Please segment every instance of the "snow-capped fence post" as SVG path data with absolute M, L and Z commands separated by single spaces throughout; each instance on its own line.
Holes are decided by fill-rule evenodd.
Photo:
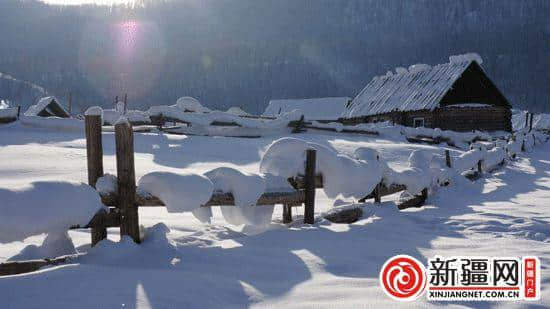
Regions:
M 449 169 L 450 168 L 452 167 L 451 162 L 450 154 L 449 150 L 445 150 L 445 153 L 446 165 Z
M 292 205 L 288 204 L 284 204 L 283 207 L 283 223 L 288 223 L 292 222 Z
M 138 209 L 135 199 L 136 193 L 134 153 L 133 130 L 131 124 L 127 121 L 123 121 L 119 120 L 115 125 L 116 158 L 117 168 L 118 191 L 119 205 L 121 216 L 120 236 L 129 235 L 136 243 L 140 243 Z
M 95 188 L 98 178 L 103 176 L 103 162 L 102 139 L 101 131 L 102 129 L 102 119 L 101 115 L 85 115 L 85 125 L 86 139 L 87 159 L 88 181 L 89 185 Z M 107 232 L 106 228 L 97 227 L 92 229 L 91 234 L 91 242 L 93 246 L 107 237 Z
M 95 188 L 96 183 L 99 177 L 103 176 L 103 163 L 102 142 L 101 127 L 102 129 L 101 119 L 101 115 L 86 115 L 85 118 L 86 143 L 87 155 L 88 181 L 89 185 Z
M 316 156 L 316 150 L 312 149 L 308 149 L 306 152 L 306 157 L 305 176 L 304 180 L 305 186 L 305 192 L 304 215 L 304 223 L 309 224 L 314 224 L 315 191 L 315 178 Z

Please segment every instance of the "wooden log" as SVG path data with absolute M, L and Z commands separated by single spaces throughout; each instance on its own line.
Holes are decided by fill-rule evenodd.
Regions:
M 109 212 L 102 210 L 98 211 L 90 221 L 89 223 L 84 226 L 76 225 L 71 226 L 69 229 L 98 228 L 120 227 L 120 213 L 118 209 L 114 208 L 110 208 Z
M 334 223 L 343 224 L 349 224 L 353 223 L 357 221 L 362 217 L 363 213 L 362 209 L 359 207 L 352 208 L 336 209 L 332 210 L 323 216 L 326 219 Z
M 303 175 L 300 175 L 296 176 L 298 177 L 286 179 L 291 185 L 293 188 L 298 189 L 304 189 L 305 187 L 305 176 Z M 323 188 L 323 177 L 320 173 L 315 176 L 315 187 L 318 188 Z
M 418 207 L 416 208 L 423 206 L 428 196 L 428 190 L 429 189 L 425 188 L 421 191 L 421 194 L 415 196 L 409 199 L 403 200 L 405 201 L 400 201 L 397 205 L 398 209 L 402 210 L 405 209 L 413 207 Z
M 449 168 L 453 167 L 451 165 L 451 161 L 450 154 L 449 150 L 445 150 L 445 152 L 446 166 Z
M 380 183 L 378 189 L 378 193 L 380 197 L 389 195 L 402 191 L 406 189 L 406 185 L 397 184 L 393 184 L 389 185 L 389 186 L 383 183 Z M 367 200 L 365 199 L 375 198 L 375 193 L 373 189 L 373 192 L 365 197 L 359 200 L 359 202 L 364 202 Z
M 284 204 L 283 207 L 283 223 L 291 223 L 292 221 L 292 209 L 291 205 L 287 204 Z
M 315 195 L 315 179 L 316 157 L 316 150 L 312 149 L 308 149 L 306 152 L 305 180 L 305 186 L 304 219 L 304 223 L 309 224 L 314 224 Z
M 46 259 L 23 261 L 17 261 L 2 263 L 0 263 L 0 276 L 16 275 L 17 274 L 27 273 L 39 270 L 41 268 L 47 266 L 53 266 L 68 262 L 77 256 L 64 256 L 50 259 Z
M 380 189 L 382 185 L 380 182 L 379 184 L 377 184 L 373 192 L 374 198 L 374 202 L 377 203 L 381 203 L 381 194 Z
M 103 174 L 103 162 L 102 139 L 102 117 L 99 115 L 86 115 L 85 118 L 86 145 L 87 153 L 87 161 L 88 181 L 89 185 L 95 188 L 97 181 Z M 91 233 L 91 245 L 94 246 L 100 241 L 107 237 L 107 232 L 106 228 L 100 227 L 93 227 Z
M 305 200 L 305 190 L 296 190 L 298 191 L 280 192 L 267 192 L 261 195 L 257 202 L 256 206 L 268 206 L 280 204 L 287 204 L 293 206 L 301 205 Z M 214 192 L 210 200 L 201 207 L 222 206 L 235 206 L 234 196 L 230 193 L 218 192 Z M 146 207 L 165 206 L 164 202 L 157 197 L 145 192 L 139 190 L 136 192 L 135 201 L 138 207 Z M 108 194 L 100 194 L 103 204 L 107 206 L 113 206 L 115 207 L 119 205 L 118 193 L 112 193 Z
M 119 121 L 115 126 L 116 155 L 118 187 L 119 204 L 121 215 L 121 224 L 120 233 L 121 237 L 126 235 L 131 237 L 136 243 L 140 243 L 139 230 L 139 221 L 137 205 L 135 201 L 136 193 L 135 177 L 134 156 L 134 146 L 132 125 L 126 121 Z
M 103 162 L 102 141 L 101 128 L 102 130 L 101 115 L 86 115 L 85 118 L 86 143 L 87 155 L 87 159 L 88 181 L 89 185 L 95 188 L 96 182 L 99 177 L 103 176 Z

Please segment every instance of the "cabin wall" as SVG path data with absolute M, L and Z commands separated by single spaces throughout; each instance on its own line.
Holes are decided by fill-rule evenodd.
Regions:
M 488 131 L 506 131 L 510 132 L 512 130 L 510 109 L 502 107 L 446 107 L 436 109 L 432 111 L 427 110 L 389 113 L 377 115 L 359 117 L 353 118 L 339 119 L 345 125 L 354 125 L 362 123 L 371 123 L 375 122 L 388 121 L 406 126 L 413 127 L 415 118 L 424 118 L 424 127 L 431 128 L 440 128 L 443 130 L 449 130 L 461 132 L 466 132 L 475 130 Z
M 453 107 L 451 108 L 441 108 L 436 112 L 439 117 L 437 126 L 444 130 L 450 130 L 462 132 L 475 130 L 490 131 L 512 131 L 511 116 L 511 109 L 500 107 L 486 107 L 482 108 L 462 107 L 459 108 Z

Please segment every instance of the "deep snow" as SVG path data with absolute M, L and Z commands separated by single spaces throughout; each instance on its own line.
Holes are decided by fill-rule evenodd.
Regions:
M 69 233 L 78 251 L 87 254 L 70 264 L 42 270 L 36 273 L 0 278 L 0 296 L 3 308 L 67 308 L 77 306 L 81 308 L 113 307 L 146 308 L 220 308 L 255 306 L 262 307 L 344 307 L 405 306 L 430 307 L 448 303 L 427 303 L 424 298 L 412 304 L 396 303 L 384 295 L 378 284 L 378 272 L 385 260 L 396 254 L 409 254 L 423 262 L 435 255 L 539 256 L 543 265 L 542 300 L 531 305 L 550 306 L 548 263 L 550 259 L 550 162 L 548 158 L 549 142 L 519 156 L 517 160 L 473 183 L 461 177 L 451 186 L 436 190 L 422 209 L 397 211 L 392 197 L 384 197 L 382 205 L 376 206 L 370 202 L 363 204 L 364 217 L 352 225 L 333 224 L 319 218 L 313 227 L 300 224 L 303 208 L 294 208 L 295 222 L 288 227 L 281 224 L 281 206 L 275 206 L 272 225 L 262 229 L 230 226 L 224 219 L 218 207 L 213 209 L 212 225 L 202 225 L 191 213 L 171 214 L 164 208 L 140 208 L 140 223 L 146 227 L 144 244 L 136 245 L 127 239 L 119 243 L 118 229 L 109 229 L 109 239 L 91 250 L 89 230 L 74 230 Z M 0 126 L 0 189 L 9 190 L 39 181 L 57 181 L 86 182 L 85 142 L 82 132 L 64 132 L 24 127 L 16 123 Z M 253 139 L 217 138 L 135 134 L 136 178 L 154 171 L 201 174 L 219 167 L 230 167 L 249 174 L 258 173 L 261 156 L 277 137 Z M 371 147 L 395 170 L 401 171 L 409 169 L 409 156 L 413 150 L 422 150 L 434 155 L 434 160 L 442 160 L 444 149 L 449 149 L 454 160 L 464 152 L 451 148 L 406 143 L 402 139 L 388 140 L 380 137 L 333 134 L 296 134 L 298 138 L 336 150 L 355 159 L 358 148 Z M 44 235 L 29 237 L 23 242 L 0 244 L 0 261 L 5 261 L 19 253 L 27 245 L 41 245 Z M 115 175 L 114 138 L 112 133 L 104 133 L 104 171 Z M 317 215 L 330 209 L 335 202 L 318 189 L 316 211 Z M 451 305 L 478 307 L 517 307 L 526 303 L 456 303 Z M 364 158 L 373 158 L 373 153 L 365 152 Z

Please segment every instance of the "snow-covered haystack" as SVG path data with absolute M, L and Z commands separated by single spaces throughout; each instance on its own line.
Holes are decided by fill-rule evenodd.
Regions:
M 61 234 L 74 225 L 86 225 L 103 206 L 99 196 L 93 188 L 85 184 L 64 182 L 34 182 L 28 186 L 15 189 L 0 189 L 0 238 L 0 243 L 22 240 L 30 236 L 45 233 Z
M 265 179 L 258 175 L 245 174 L 235 169 L 225 167 L 221 167 L 205 173 L 205 176 L 209 178 L 212 182 L 215 190 L 228 193 L 232 193 L 235 203 L 235 207 L 220 207 L 224 218 L 229 224 L 236 225 L 243 225 L 264 226 L 270 223 L 274 207 L 272 206 L 256 206 L 257 201 L 266 190 L 266 184 Z
M 196 98 L 185 96 L 187 97 L 182 97 L 177 100 L 176 102 L 176 106 L 183 111 L 186 112 L 207 113 L 211 111 L 210 109 L 202 105 L 199 100 L 195 99 Z
M 479 64 L 480 64 L 484 63 L 480 55 L 476 53 L 468 53 L 464 54 L 458 55 L 453 55 L 449 57 L 449 62 L 452 63 L 461 63 L 466 62 L 475 61 Z
M 361 160 L 368 158 L 355 159 L 339 153 L 322 145 L 305 141 L 297 138 L 282 138 L 270 144 L 260 163 L 260 173 L 268 173 L 285 178 L 295 177 L 304 173 L 306 154 L 306 150 L 311 149 L 315 149 L 317 153 L 316 166 L 316 173 L 323 175 L 323 182 L 324 190 L 328 197 L 335 198 L 341 195 L 346 198 L 350 197 L 358 199 L 370 194 L 381 180 L 385 170 L 383 165 L 376 160 Z

